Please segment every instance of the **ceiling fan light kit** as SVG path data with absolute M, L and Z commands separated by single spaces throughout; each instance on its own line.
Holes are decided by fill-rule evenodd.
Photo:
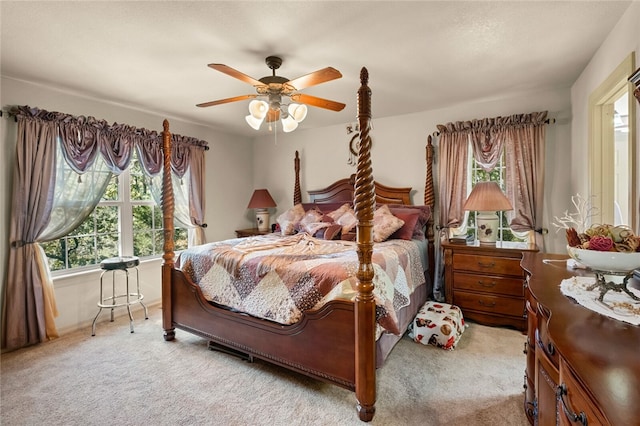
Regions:
M 258 80 L 223 64 L 209 64 L 209 67 L 255 86 L 257 94 L 245 95 L 197 104 L 198 107 L 205 107 L 249 99 L 253 99 L 249 104 L 249 114 L 244 118 L 254 130 L 259 130 L 265 119 L 269 123 L 280 120 L 284 132 L 291 132 L 307 117 L 308 105 L 340 112 L 346 104 L 296 92 L 302 89 L 342 77 L 341 73 L 331 66 L 291 80 L 275 75 L 275 70 L 279 68 L 282 63 L 282 59 L 275 56 L 270 56 L 266 58 L 267 65 L 272 71 L 272 75 L 264 77 Z M 282 101 L 283 96 L 295 102 L 287 103 Z M 257 97 L 265 97 L 267 101 L 261 99 Z

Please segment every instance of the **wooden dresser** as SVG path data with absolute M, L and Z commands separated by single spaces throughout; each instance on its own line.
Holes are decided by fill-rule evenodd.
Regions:
M 588 271 L 571 270 L 566 267 L 567 256 L 541 253 L 524 253 L 522 263 L 527 275 L 526 298 L 528 321 L 528 334 L 525 349 L 527 360 L 525 374 L 525 411 L 531 423 L 542 426 L 551 425 L 640 425 L 640 327 L 612 319 L 582 307 L 562 294 L 559 287 L 563 279 L 579 275 L 591 275 Z
M 511 326 L 524 331 L 526 327 L 524 292 L 524 273 L 520 265 L 523 251 L 538 251 L 535 246 L 520 243 L 498 242 L 495 246 L 475 244 L 461 244 L 443 243 L 445 267 L 445 293 L 447 303 L 454 304 L 461 308 L 465 319 L 473 320 L 481 324 Z

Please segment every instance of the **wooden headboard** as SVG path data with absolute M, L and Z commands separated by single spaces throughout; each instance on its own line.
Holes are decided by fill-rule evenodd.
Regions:
M 355 173 L 349 177 L 337 181 L 325 188 L 317 190 L 308 191 L 310 202 L 314 203 L 351 202 L 354 200 Z M 397 188 L 386 186 L 374 181 L 375 195 L 376 195 L 375 202 L 381 204 L 401 204 L 408 205 L 412 204 L 410 196 L 411 188 L 409 187 Z
M 315 203 L 353 202 L 355 195 L 355 183 L 356 175 L 353 174 L 348 178 L 341 179 L 322 189 L 308 191 L 310 202 Z M 378 182 L 374 181 L 375 197 L 375 202 L 381 204 L 397 204 L 410 205 L 412 204 L 410 195 L 412 187 L 393 187 L 384 185 Z M 299 182 L 300 160 L 298 151 L 296 151 L 294 160 L 295 178 L 294 196 L 293 199 L 294 204 L 301 203 L 302 198 Z

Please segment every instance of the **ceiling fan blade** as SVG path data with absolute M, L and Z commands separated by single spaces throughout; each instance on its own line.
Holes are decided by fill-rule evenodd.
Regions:
M 296 102 L 316 107 L 327 109 L 334 111 L 340 111 L 345 108 L 345 104 L 338 102 L 317 97 L 305 94 L 297 93 L 291 95 L 290 98 L 295 102 Z
M 278 121 L 280 118 L 280 110 L 278 109 L 272 109 L 270 108 L 267 114 L 265 121 L 268 123 Z
M 202 107 L 207 107 L 212 106 L 244 100 L 256 98 L 258 95 L 254 94 L 250 94 L 248 95 L 243 95 L 230 98 L 222 99 L 198 104 L 195 106 Z
M 209 67 L 216 70 L 238 79 L 254 86 L 264 86 L 264 84 L 258 80 L 228 66 L 223 64 L 208 64 Z
M 341 78 L 342 74 L 337 70 L 331 67 L 327 67 L 325 68 L 300 77 L 293 79 L 287 82 L 288 85 L 293 86 L 295 90 L 299 90 L 336 79 Z

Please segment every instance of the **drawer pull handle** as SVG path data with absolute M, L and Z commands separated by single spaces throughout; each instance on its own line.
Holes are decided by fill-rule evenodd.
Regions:
M 550 355 L 554 355 L 555 351 L 555 347 L 554 346 L 550 341 L 547 345 L 547 351 Z
M 479 300 L 478 303 L 483 306 L 488 307 L 495 307 L 496 303 L 494 302 L 486 302 L 482 300 Z
M 482 267 L 483 268 L 493 268 L 495 266 L 495 262 L 484 263 L 482 262 L 478 262 L 478 266 Z
M 487 283 L 482 280 L 479 280 L 478 283 L 481 287 L 488 288 L 490 288 L 495 287 L 496 283 L 495 281 L 494 281 Z
M 583 411 L 578 414 L 570 411 L 568 407 L 564 397 L 567 393 L 566 385 L 563 382 L 557 389 L 557 398 L 561 401 L 562 405 L 563 411 L 569 420 L 573 423 L 579 423 L 584 426 L 588 426 L 587 416 Z
M 524 345 L 523 353 L 526 355 L 527 353 L 528 355 L 528 344 L 529 343 L 525 342 Z

